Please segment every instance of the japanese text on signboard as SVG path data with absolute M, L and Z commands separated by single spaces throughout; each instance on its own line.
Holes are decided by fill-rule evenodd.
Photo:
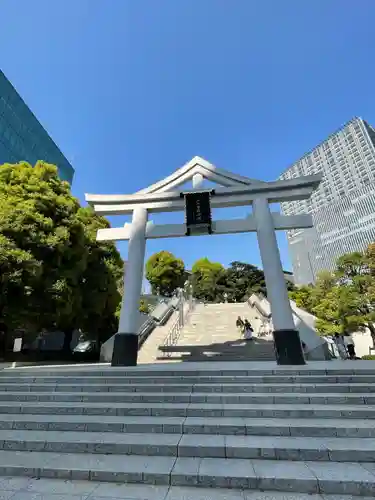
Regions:
M 211 231 L 211 215 L 210 196 L 210 192 L 200 192 L 196 193 L 185 193 L 185 202 L 186 222 L 188 234 L 196 232 L 195 230 L 201 231 L 206 230 L 209 234 Z

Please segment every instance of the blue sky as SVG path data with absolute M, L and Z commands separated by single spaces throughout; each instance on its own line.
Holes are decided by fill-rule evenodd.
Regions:
M 374 0 L 139 0 L 0 0 L 1 37 L 0 42 L 0 63 L 3 70 L 76 169 L 73 191 L 82 201 L 84 193 L 132 193 L 164 177 L 197 154 L 218 166 L 247 176 L 264 180 L 273 180 L 288 166 L 355 114 L 375 124 Z M 202 256 L 227 264 L 235 259 L 261 265 L 255 234 L 219 236 L 148 241 L 148 255 L 160 249 L 171 250 L 189 265 Z M 281 233 L 279 240 L 284 268 L 291 268 L 285 238 Z M 156 221 L 183 220 L 183 214 L 157 216 Z M 247 212 L 242 208 L 226 214 L 220 210 L 221 218 L 243 215 Z M 126 243 L 118 246 L 126 257 Z

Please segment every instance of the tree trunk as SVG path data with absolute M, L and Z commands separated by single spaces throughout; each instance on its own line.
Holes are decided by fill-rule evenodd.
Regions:
M 372 338 L 373 344 L 374 349 L 375 347 L 375 327 L 373 323 L 369 322 L 367 326 L 370 331 L 370 333 Z
M 64 353 L 70 353 L 71 351 L 70 345 L 72 340 L 73 334 L 73 329 L 68 329 L 64 330 L 64 338 L 63 347 L 62 349 Z
M 2 322 L 0 322 L 0 359 L 4 359 L 5 358 L 6 348 L 7 330 L 7 326 Z

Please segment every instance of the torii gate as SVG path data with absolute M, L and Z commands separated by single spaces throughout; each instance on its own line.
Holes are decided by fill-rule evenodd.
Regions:
M 143 275 L 146 239 L 155 238 L 181 237 L 190 235 L 239 233 L 256 231 L 273 321 L 276 357 L 278 364 L 305 364 L 299 333 L 295 327 L 277 242 L 275 230 L 286 230 L 313 227 L 313 220 L 310 214 L 286 216 L 270 211 L 269 203 L 276 203 L 284 201 L 308 199 L 321 181 L 320 174 L 285 180 L 266 182 L 250 179 L 216 167 L 200 157 L 195 157 L 171 175 L 147 188 L 130 195 L 100 195 L 86 194 L 85 199 L 92 205 L 97 214 L 109 216 L 114 215 L 132 214 L 132 222 L 118 228 L 98 229 L 97 241 L 129 240 L 123 299 L 118 332 L 115 337 L 112 360 L 112 366 L 133 366 L 137 364 L 138 343 L 137 328 Z M 242 206 L 252 205 L 252 213 L 243 219 L 211 221 L 211 208 Z M 186 211 L 186 224 L 155 224 L 147 218 L 151 212 Z M 202 184 L 205 179 L 219 185 L 218 189 L 203 189 Z M 192 180 L 193 189 L 181 192 L 178 187 Z

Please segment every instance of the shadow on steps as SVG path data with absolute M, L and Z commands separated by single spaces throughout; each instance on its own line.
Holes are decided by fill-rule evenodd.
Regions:
M 158 360 L 171 361 L 244 361 L 275 361 L 274 343 L 270 340 L 255 338 L 253 340 L 247 341 L 242 339 L 220 343 L 215 343 L 207 345 L 188 345 L 160 346 L 159 349 L 163 354 L 157 358 Z

